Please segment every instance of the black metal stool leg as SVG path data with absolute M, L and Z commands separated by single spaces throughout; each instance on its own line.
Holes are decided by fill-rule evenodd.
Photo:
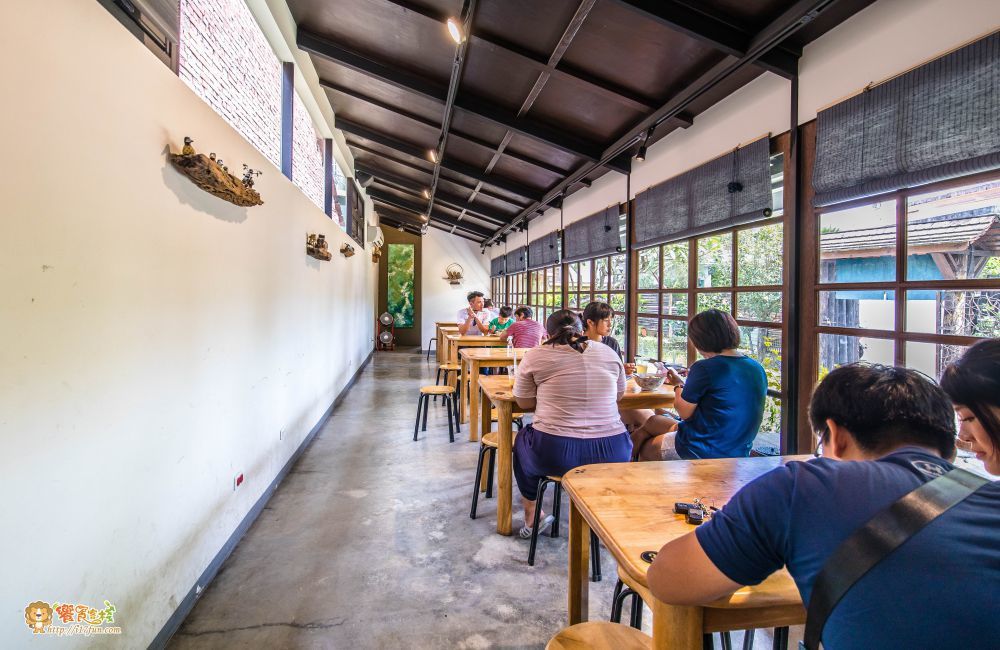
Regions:
M 590 536 L 591 579 L 592 582 L 601 582 L 602 578 L 601 572 L 600 553 L 600 542 L 595 532 L 591 529 Z
M 755 629 L 749 629 L 744 631 L 743 650 L 753 650 Z
M 620 578 L 616 582 L 613 594 L 610 622 L 616 623 L 620 622 L 622 603 L 620 600 L 621 595 L 624 588 L 624 584 Z
M 440 385 L 442 369 L 439 367 L 437 371 L 435 385 Z M 437 400 L 437 395 L 434 395 L 433 400 L 436 404 Z M 446 380 L 447 382 L 447 373 L 445 373 Z
M 712 634 L 708 633 L 709 634 L 703 634 L 703 650 L 714 650 L 714 639 Z
M 459 412 L 459 397 L 460 393 L 456 390 L 452 397 L 452 406 L 454 414 L 455 427 L 457 432 L 461 431 L 460 427 Z
M 416 415 L 416 419 L 414 431 L 413 441 L 417 441 L 420 422 L 421 411 L 421 407 L 423 403 L 425 395 L 418 395 L 418 407 Z
M 779 627 L 774 629 L 773 644 L 772 643 L 773 650 L 787 650 L 789 639 L 789 628 L 787 627 Z
M 493 486 L 497 448 L 488 448 L 490 452 L 489 456 L 486 494 L 486 498 L 493 498 Z
M 426 432 L 427 428 L 427 420 L 429 408 L 429 400 L 428 402 L 429 395 L 424 395 L 424 405 L 423 414 L 422 431 Z
M 470 514 L 470 519 L 476 519 L 479 494 L 479 488 L 481 480 L 484 462 L 484 458 L 489 448 L 484 446 L 481 446 L 479 454 L 476 472 L 476 476 L 473 488 L 472 504 Z
M 452 397 L 447 395 L 443 397 L 447 409 L 449 434 L 450 441 L 452 444 L 455 440 L 451 403 Z
M 730 632 L 726 631 L 727 632 L 720 632 L 720 635 L 722 650 L 732 650 L 732 641 Z
M 539 525 L 545 488 L 550 481 L 545 478 L 539 480 L 535 503 L 535 507 L 534 518 L 530 542 L 528 561 L 529 566 L 533 566 L 537 542 Z
M 559 534 L 559 527 L 561 511 L 561 503 L 562 491 L 561 482 L 556 481 L 555 484 L 553 504 L 553 513 L 554 519 L 549 537 L 556 538 Z
M 632 592 L 632 596 L 630 624 L 633 628 L 641 630 L 642 626 L 643 608 L 643 601 L 636 592 Z

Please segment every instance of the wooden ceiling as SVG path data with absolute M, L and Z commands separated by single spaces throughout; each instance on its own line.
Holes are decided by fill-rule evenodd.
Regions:
M 636 149 L 692 124 L 700 113 L 766 71 L 792 78 L 803 47 L 874 0 L 488 0 L 287 0 L 298 27 L 298 47 L 309 52 L 355 160 L 355 175 L 365 183 L 383 224 L 418 232 L 429 214 L 429 225 L 478 242 L 493 241 L 606 173 L 628 173 Z M 456 45 L 445 25 L 450 17 L 464 24 L 465 41 Z

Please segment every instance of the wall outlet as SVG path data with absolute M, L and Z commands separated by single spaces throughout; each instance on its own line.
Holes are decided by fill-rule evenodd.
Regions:
M 241 473 L 235 477 L 234 482 L 234 491 L 242 485 L 244 481 L 244 475 Z

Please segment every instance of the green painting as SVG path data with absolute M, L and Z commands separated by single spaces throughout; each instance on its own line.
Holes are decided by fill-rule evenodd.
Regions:
M 388 244 L 388 277 L 387 312 L 395 317 L 395 326 L 401 328 L 413 327 L 414 315 L 414 244 Z

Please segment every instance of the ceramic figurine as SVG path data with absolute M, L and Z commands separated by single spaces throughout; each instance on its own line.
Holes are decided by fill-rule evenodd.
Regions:
M 212 151 L 209 155 L 210 160 L 214 162 L 215 160 L 216 162 L 216 154 L 213 152 Z
M 184 145 L 182 149 L 182 155 L 194 155 L 196 150 L 190 145 L 194 142 L 190 137 L 184 136 Z

